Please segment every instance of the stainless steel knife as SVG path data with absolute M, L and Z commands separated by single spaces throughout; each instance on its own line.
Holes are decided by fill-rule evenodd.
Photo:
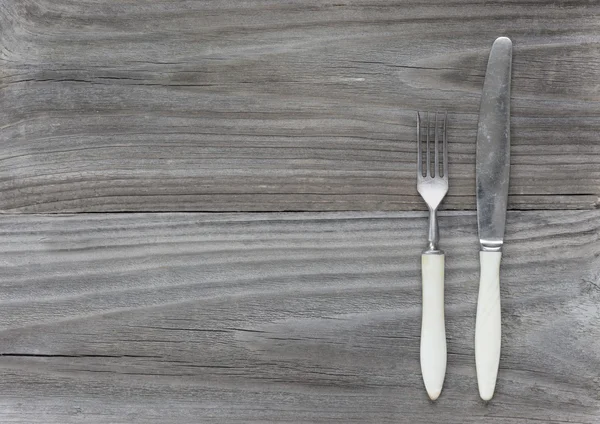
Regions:
M 491 49 L 482 93 L 477 138 L 476 165 L 476 188 L 478 228 L 481 248 L 480 255 L 480 283 L 477 308 L 475 346 L 477 377 L 480 396 L 483 400 L 489 400 L 493 397 L 497 376 L 500 356 L 501 336 L 501 325 L 499 273 L 505 227 L 510 167 L 510 98 L 512 51 L 512 43 L 509 38 L 501 37 L 496 39 Z

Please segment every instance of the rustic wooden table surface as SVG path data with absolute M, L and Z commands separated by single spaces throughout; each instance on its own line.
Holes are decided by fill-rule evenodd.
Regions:
M 0 0 L 0 423 L 311 423 L 600 423 L 600 1 L 547 1 L 253 0 Z M 478 278 L 478 250 L 474 195 L 475 143 L 479 101 L 490 44 L 500 34 L 513 38 L 512 169 L 502 280 L 503 346 L 496 396 L 487 405 L 478 398 L 473 344 Z M 420 304 L 420 254 L 426 239 L 426 216 L 415 186 L 415 110 L 449 111 L 450 191 L 440 218 L 443 249 L 447 252 L 446 297 L 448 364 L 444 390 L 438 402 L 429 402 L 422 383 L 419 362 Z

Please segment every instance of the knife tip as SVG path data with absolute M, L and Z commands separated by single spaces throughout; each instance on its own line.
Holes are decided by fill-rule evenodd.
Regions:
M 510 38 L 503 36 L 502 37 L 498 37 L 495 41 L 494 44 L 496 44 L 508 46 L 512 46 L 512 42 Z

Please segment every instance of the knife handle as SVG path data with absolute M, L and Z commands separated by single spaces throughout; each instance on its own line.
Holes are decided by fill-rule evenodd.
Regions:
M 422 374 L 427 393 L 432 400 L 436 400 L 441 393 L 446 369 L 446 341 L 444 317 L 444 268 L 445 258 L 444 254 L 422 254 L 422 320 L 420 348 L 420 358 Z
M 499 281 L 499 272 L 502 252 L 480 251 L 480 282 L 477 309 L 475 336 L 475 351 L 477 378 L 480 397 L 484 400 L 489 400 L 493 397 L 499 365 L 501 344 L 501 315 Z

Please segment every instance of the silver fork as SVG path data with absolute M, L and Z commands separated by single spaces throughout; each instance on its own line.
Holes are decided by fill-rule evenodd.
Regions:
M 438 248 L 439 236 L 436 212 L 448 189 L 448 151 L 446 131 L 447 123 L 447 114 L 443 113 L 443 120 L 438 125 L 438 115 L 436 111 L 432 124 L 430 114 L 426 112 L 425 122 L 422 126 L 421 114 L 417 112 L 417 142 L 418 146 L 417 189 L 429 208 L 429 220 L 428 247 L 422 254 L 422 268 L 423 300 L 420 355 L 422 374 L 427 393 L 432 400 L 436 400 L 441 392 L 445 375 L 446 365 L 446 344 L 444 314 L 444 252 Z M 423 143 L 426 143 L 426 158 L 423 162 Z M 429 139 L 433 129 L 433 140 Z M 424 125 L 425 135 L 421 132 Z M 440 144 L 443 150 L 440 156 Z

